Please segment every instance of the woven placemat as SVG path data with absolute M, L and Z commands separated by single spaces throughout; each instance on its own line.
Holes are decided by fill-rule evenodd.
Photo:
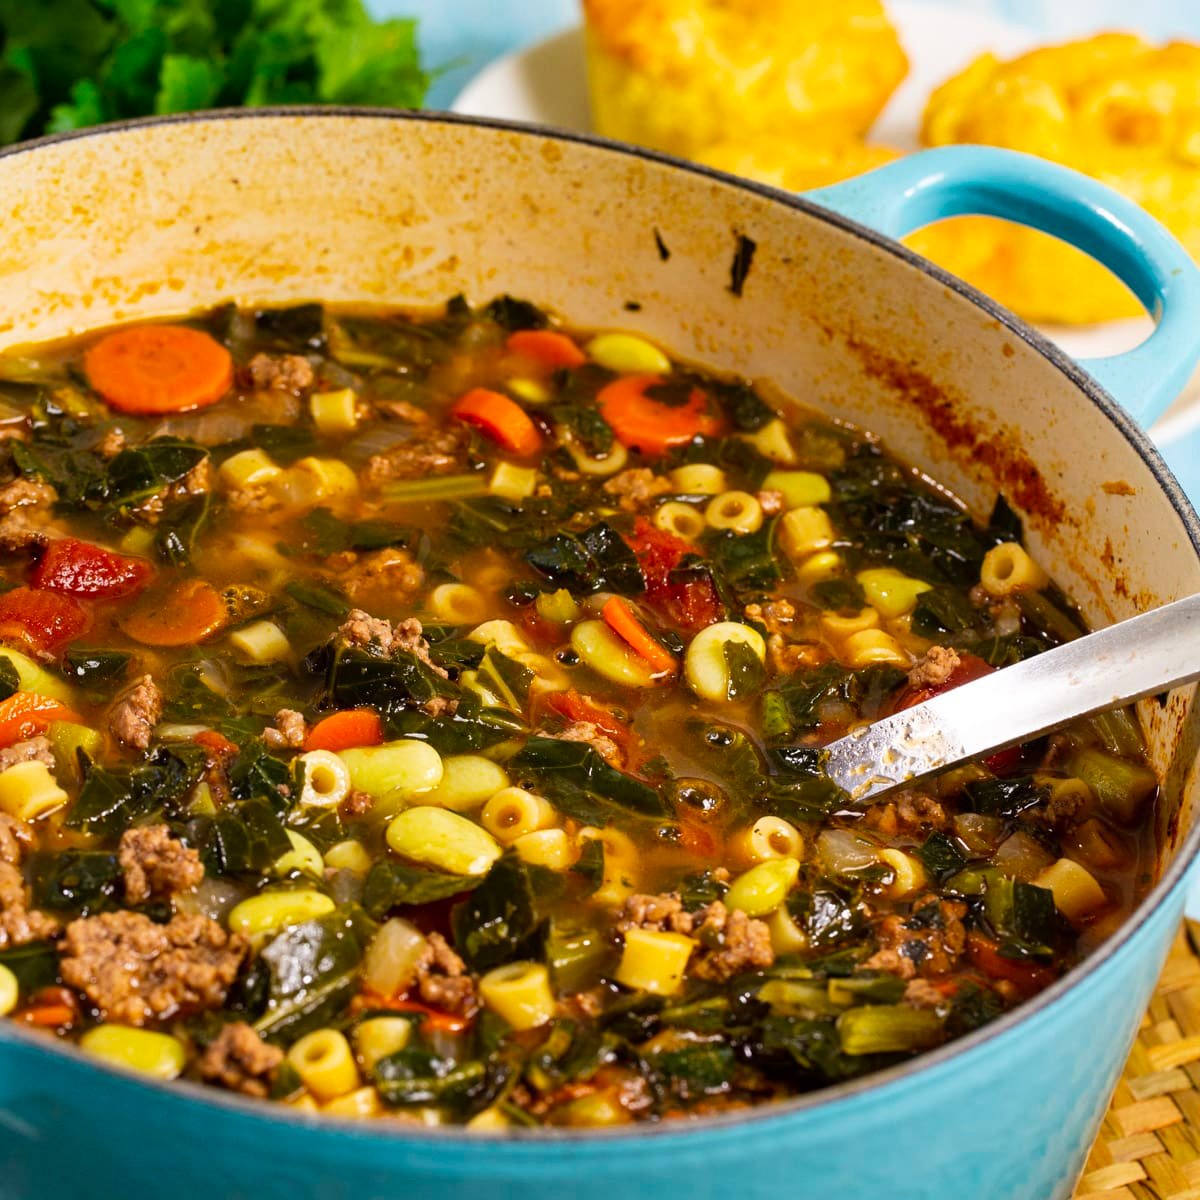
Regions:
M 1200 954 L 1200 925 L 1189 925 L 1177 937 L 1077 1189 L 1075 1200 L 1200 1200 Z

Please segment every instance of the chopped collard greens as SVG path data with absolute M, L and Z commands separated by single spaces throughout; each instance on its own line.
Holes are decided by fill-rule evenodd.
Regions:
M 122 1064 L 321 1112 L 496 1129 L 688 1120 L 853 1079 L 970 1032 L 1050 985 L 1116 927 L 1151 879 L 1155 781 L 1132 713 L 1117 710 L 860 806 L 823 775 L 821 747 L 848 730 L 1080 635 L 1078 611 L 1023 548 L 1021 518 L 1001 496 L 985 522 L 896 462 L 871 435 L 809 414 L 750 381 L 715 377 L 630 334 L 576 335 L 533 303 L 504 295 L 476 308 L 457 296 L 436 316 L 302 306 L 262 312 L 227 306 L 176 325 L 127 326 L 0 360 L 0 1010 Z

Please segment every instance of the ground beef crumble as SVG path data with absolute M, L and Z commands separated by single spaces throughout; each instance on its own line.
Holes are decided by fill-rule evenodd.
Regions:
M 202 1079 L 254 1098 L 267 1098 L 275 1073 L 285 1057 L 281 1049 L 264 1041 L 250 1025 L 244 1022 L 233 1022 L 224 1026 L 216 1038 L 206 1047 L 197 1064 L 198 1073 Z
M 776 958 L 766 922 L 749 917 L 740 909 L 729 910 L 722 901 L 715 901 L 694 912 L 686 911 L 679 896 L 673 892 L 660 895 L 634 894 L 627 899 L 616 923 L 617 931 L 623 933 L 635 928 L 678 933 L 694 937 L 700 943 L 689 972 L 695 977 L 722 982 L 743 971 L 770 967 Z
M 783 635 L 792 627 L 796 614 L 795 605 L 784 597 L 762 603 L 752 603 L 745 606 L 744 613 L 747 620 L 762 625 L 770 635 Z
M 374 807 L 375 798 L 371 793 L 358 789 L 352 789 L 338 806 L 338 813 L 342 820 L 352 820 L 364 816 Z
M 31 897 L 20 868 L 24 856 L 35 844 L 34 831 L 28 823 L 4 813 L 0 813 L 0 949 L 18 946 L 56 936 L 61 931 L 58 922 L 49 915 L 30 907 Z
M 360 483 L 366 490 L 378 490 L 384 483 L 395 480 L 418 479 L 433 474 L 443 474 L 466 470 L 470 434 L 461 423 L 430 430 L 422 430 L 420 436 L 400 444 L 370 458 L 360 472 Z
M 669 479 L 648 468 L 632 468 L 620 472 L 605 482 L 602 489 L 604 493 L 617 499 L 618 505 L 624 512 L 635 512 L 645 507 L 649 501 L 676 490 Z
M 120 841 L 118 855 L 124 877 L 126 902 L 137 906 L 152 898 L 163 898 L 195 888 L 204 877 L 204 868 L 197 851 L 173 837 L 167 824 L 133 827 L 124 832 Z
M 783 510 L 785 499 L 784 492 L 772 489 L 765 489 L 757 492 L 756 496 L 764 517 L 774 516 Z
M 887 971 L 907 980 L 920 975 L 927 978 L 944 974 L 952 969 L 965 947 L 966 933 L 962 919 L 966 912 L 966 905 L 958 902 L 942 900 L 930 893 L 914 901 L 910 915 L 888 914 L 877 920 L 875 934 L 879 950 L 863 963 L 866 968 Z
M 386 547 L 368 552 L 344 551 L 330 557 L 326 562 L 331 572 L 331 580 L 353 600 L 366 595 L 386 596 L 389 603 L 403 603 L 420 590 L 425 583 L 425 571 L 404 547 Z
M 164 1020 L 220 1006 L 250 947 L 241 935 L 228 933 L 215 921 L 197 914 L 177 914 L 165 925 L 156 924 L 140 912 L 116 911 L 71 921 L 60 944 L 62 980 L 85 994 L 106 1019 L 139 1026 L 153 1020 Z
M 295 710 L 284 708 L 275 714 L 273 727 L 267 727 L 262 734 L 264 743 L 271 749 L 302 749 L 308 734 L 308 726 L 302 714 Z
M 119 427 L 113 427 L 108 430 L 93 448 L 96 454 L 105 459 L 111 459 L 125 449 L 127 440 L 124 431 Z
M 561 731 L 550 735 L 563 740 L 581 742 L 589 745 L 609 764 L 619 769 L 624 765 L 624 752 L 618 743 L 610 737 L 596 724 L 585 721 L 575 721 Z
M 923 836 L 932 831 L 943 831 L 950 825 L 950 818 L 943 807 L 935 798 L 919 793 L 902 791 L 893 800 L 873 805 L 867 809 L 862 818 L 862 824 L 887 838 Z
M 0 862 L 15 866 L 19 866 L 26 852 L 34 847 L 36 839 L 33 828 L 29 823 L 0 811 Z
M 315 379 L 313 368 L 308 359 L 302 355 L 289 354 L 274 356 L 261 352 L 254 355 L 246 365 L 245 374 L 250 385 L 257 390 L 279 390 L 297 393 L 312 387 Z
M 49 767 L 55 767 L 55 761 L 48 738 L 40 735 L 16 743 L 0 750 L 0 773 L 19 763 L 30 761 L 38 761 Z
M 955 650 L 935 645 L 931 647 L 909 672 L 908 681 L 911 687 L 918 688 L 938 687 L 945 684 L 962 661 Z
M 352 609 L 335 635 L 353 647 L 374 650 L 383 656 L 388 657 L 399 651 L 408 651 L 440 678 L 448 678 L 448 672 L 431 658 L 429 642 L 424 638 L 423 624 L 416 618 L 408 618 L 394 625 L 386 619 L 373 617 L 362 609 Z
M 693 916 L 701 919 L 692 933 L 700 941 L 700 948 L 690 972 L 697 978 L 723 982 L 744 971 L 769 967 L 776 961 L 769 928 L 763 921 L 750 917 L 740 909 L 729 910 L 721 901 L 714 901 Z
M 478 1007 L 474 981 L 466 971 L 464 962 L 438 932 L 428 934 L 426 949 L 417 965 L 417 988 L 422 1002 L 440 1010 L 458 1015 L 471 1015 Z
M 114 736 L 123 742 L 138 749 L 144 750 L 149 746 L 155 726 L 161 718 L 163 709 L 163 695 L 151 676 L 147 674 L 114 706 L 109 718 L 109 727 Z
M 31 551 L 45 543 L 48 535 L 47 527 L 50 517 L 50 508 L 57 499 L 57 493 L 53 487 L 37 480 L 19 478 L 0 487 L 0 550 L 14 554 Z

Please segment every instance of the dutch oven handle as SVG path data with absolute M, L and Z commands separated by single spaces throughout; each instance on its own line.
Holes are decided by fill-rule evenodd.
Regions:
M 1200 272 L 1182 245 L 1153 217 L 1114 190 L 1079 173 L 1028 154 L 983 146 L 954 146 L 920 152 L 848 181 L 806 193 L 806 198 L 894 239 L 939 220 L 962 215 L 994 216 L 1027 225 L 1069 242 L 1101 262 L 1127 285 L 1157 323 L 1154 332 L 1137 348 L 1108 358 L 1082 360 L 1081 365 L 1144 427 L 1156 419 L 1184 387 L 1200 356 Z

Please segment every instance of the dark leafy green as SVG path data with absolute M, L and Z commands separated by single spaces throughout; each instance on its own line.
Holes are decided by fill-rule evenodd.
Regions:
M 451 875 L 387 860 L 378 860 L 372 866 L 365 880 L 362 902 L 364 908 L 373 918 L 380 918 L 392 909 L 402 906 L 424 904 L 461 894 L 472 889 L 478 880 L 458 875 Z
M 582 820 L 603 824 L 612 814 L 612 807 L 647 817 L 663 817 L 669 812 L 657 788 L 610 766 L 589 744 L 534 735 L 510 762 L 508 767 L 516 777 L 531 781 L 563 811 Z
M 455 945 L 459 953 L 473 970 L 483 971 L 519 957 L 531 943 L 541 922 L 536 903 L 534 886 L 529 869 L 514 856 L 505 856 L 496 862 L 484 880 L 454 912 L 452 919 Z
M 373 930 L 373 924 L 357 909 L 340 909 L 321 917 L 288 927 L 265 946 L 259 956 L 267 971 L 265 1007 L 254 1028 L 266 1039 L 288 1042 L 335 1019 L 356 989 L 358 967 Z

